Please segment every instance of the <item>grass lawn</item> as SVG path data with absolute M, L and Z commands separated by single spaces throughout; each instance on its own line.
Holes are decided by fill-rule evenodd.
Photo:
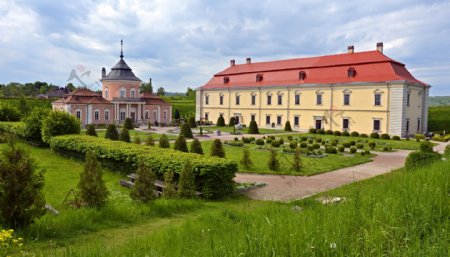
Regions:
M 154 140 L 157 141 L 158 141 L 161 135 L 161 134 L 156 133 L 148 131 L 129 130 L 131 141 L 133 141 L 134 137 L 139 136 L 142 142 L 145 142 L 146 139 L 149 134 L 151 134 Z M 97 129 L 96 131 L 98 136 L 103 138 L 105 137 L 106 129 L 102 129 L 102 130 Z M 169 140 L 174 140 L 179 136 L 174 135 L 166 134 Z M 81 133 L 81 134 L 85 134 L 86 131 L 84 129 Z
M 219 130 L 223 132 L 228 132 L 232 133 L 233 131 L 233 127 L 229 126 L 225 126 L 221 127 L 217 126 L 202 126 L 205 133 L 213 133 L 218 130 Z M 259 128 L 260 135 L 261 134 L 275 134 L 286 133 L 284 130 L 280 129 L 273 129 Z M 247 134 L 248 128 L 247 126 L 240 131 L 241 134 Z M 235 131 L 238 132 L 238 130 Z

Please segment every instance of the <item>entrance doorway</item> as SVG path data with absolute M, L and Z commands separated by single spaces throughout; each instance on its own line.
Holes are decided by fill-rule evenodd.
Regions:
M 235 119 L 235 124 L 239 124 L 240 122 L 239 116 L 236 116 Z
M 136 122 L 135 112 L 130 112 L 130 117 L 133 122 Z
M 322 120 L 317 119 L 315 122 L 315 128 L 318 129 L 322 129 Z

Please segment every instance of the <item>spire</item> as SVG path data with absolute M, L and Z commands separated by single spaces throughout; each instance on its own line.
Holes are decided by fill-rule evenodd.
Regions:
M 121 38 L 121 53 L 120 57 L 122 60 L 124 56 L 123 53 L 123 41 Z

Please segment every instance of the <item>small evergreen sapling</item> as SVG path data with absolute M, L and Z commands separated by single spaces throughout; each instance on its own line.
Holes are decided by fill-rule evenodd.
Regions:
M 183 152 L 188 152 L 188 148 L 185 137 L 181 135 L 176 139 L 174 146 L 174 150 L 175 150 Z
M 136 201 L 140 201 L 144 203 L 148 203 L 156 198 L 155 189 L 155 185 L 156 175 L 143 161 L 139 161 L 138 168 L 136 172 L 136 178 L 134 186 L 131 190 L 130 195 L 131 198 Z
M 99 164 L 93 152 L 89 151 L 86 153 L 84 171 L 80 175 L 80 180 L 78 186 L 80 190 L 81 199 L 90 207 L 101 207 L 105 205 L 107 201 L 108 195 L 108 191 L 102 177 L 103 175 Z
M 119 134 L 115 125 L 113 124 L 109 124 L 111 125 L 108 125 L 105 135 L 105 138 L 116 141 L 119 140 Z
M 188 121 L 189 123 L 190 128 L 196 128 L 197 126 L 196 127 L 195 117 L 190 117 Z
M 277 157 L 277 153 L 272 147 L 270 150 L 270 154 L 268 164 L 269 169 L 273 171 L 278 171 L 280 167 L 280 165 L 279 161 Z
M 162 134 L 160 137 L 159 142 L 159 147 L 162 148 L 170 148 L 170 144 L 168 138 L 166 134 Z
M 299 172 L 300 171 L 302 167 L 301 154 L 301 149 L 298 147 L 297 146 L 294 152 L 293 158 L 292 169 L 293 170 L 297 172 Z
M 229 122 L 229 126 L 233 126 L 236 125 L 236 119 L 234 116 L 230 118 Z
M 217 124 L 216 125 L 220 127 L 226 126 L 225 125 L 224 117 L 221 115 L 220 115 L 217 121 Z
M 147 137 L 145 144 L 148 146 L 154 146 L 155 144 L 152 134 L 149 134 Z
M 257 124 L 256 121 L 252 120 L 249 125 L 248 134 L 259 134 L 259 129 Z
M 121 132 L 120 135 L 120 141 L 129 142 L 131 142 L 129 133 L 128 129 L 124 127 Z
M 211 148 L 210 156 L 215 156 L 223 158 L 225 158 L 225 151 L 224 151 L 222 143 L 220 139 L 215 139 Z
M 180 174 L 179 184 L 178 191 L 180 197 L 186 198 L 190 198 L 195 196 L 195 177 L 193 173 L 193 168 L 190 161 L 187 161 L 185 164 L 183 169 Z
M 289 132 L 293 131 L 292 130 L 292 128 L 289 120 L 287 121 L 286 121 L 284 129 L 284 131 Z
M 131 118 L 127 117 L 129 118 L 126 118 L 124 124 L 124 128 L 126 128 L 128 130 L 133 130 L 133 124 Z
M 242 158 L 240 162 L 242 166 L 243 166 L 247 169 L 250 169 L 253 165 L 253 163 L 250 157 L 250 152 L 248 148 L 244 148 L 243 153 L 243 154 Z
M 195 153 L 203 155 L 204 154 L 201 144 L 201 142 L 196 138 L 192 141 L 190 151 L 191 153 Z
M 168 198 L 174 198 L 178 196 L 177 192 L 175 188 L 174 179 L 174 174 L 171 170 L 164 173 L 164 178 L 165 186 L 163 190 L 163 197 Z
M 98 136 L 95 129 L 95 125 L 91 124 L 90 124 L 88 125 L 87 126 L 86 135 L 93 136 L 97 137 Z
M 193 136 L 191 128 L 188 123 L 183 123 L 180 130 L 180 134 L 178 135 L 183 136 L 186 138 L 193 138 Z

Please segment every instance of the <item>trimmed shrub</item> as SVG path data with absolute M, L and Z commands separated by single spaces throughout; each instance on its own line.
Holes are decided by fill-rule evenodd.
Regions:
M 123 142 L 116 142 L 99 138 L 80 135 L 66 135 L 52 138 L 51 144 L 52 149 L 57 152 L 69 156 L 83 158 L 86 151 L 91 149 L 103 164 L 113 170 L 125 172 L 131 172 L 135 170 L 141 158 L 149 168 L 156 172 L 158 179 L 163 179 L 163 174 L 169 170 L 179 174 L 186 161 L 190 160 L 193 166 L 196 182 L 197 191 L 202 192 L 204 197 L 210 199 L 222 198 L 232 193 L 234 185 L 233 178 L 238 169 L 237 163 L 225 159 L 206 157 L 201 155 L 181 152 L 170 149 L 164 149 L 140 145 L 130 144 Z
M 145 144 L 145 145 L 150 146 L 154 146 L 155 144 L 152 134 L 149 134 L 147 137 Z
M 334 140 L 330 142 L 330 145 L 333 146 L 337 146 L 338 145 L 338 141 L 336 140 Z
M 350 153 L 353 153 L 351 154 L 356 153 L 357 149 L 355 147 L 351 147 L 350 149 Z
M 277 153 L 272 147 L 270 150 L 270 155 L 268 163 L 268 168 L 273 171 L 278 171 L 280 168 L 280 163 L 277 157 Z
M 202 155 L 204 154 L 201 143 L 197 138 L 194 138 L 194 139 L 191 144 L 190 152 L 193 153 L 201 154 Z
M 191 128 L 195 128 L 197 127 L 195 119 L 196 118 L 191 116 L 188 121 L 189 127 Z
M 84 171 L 80 174 L 80 178 L 78 186 L 80 193 L 81 198 L 88 206 L 93 207 L 101 207 L 105 205 L 107 201 L 109 193 L 103 180 L 103 174 L 100 165 L 97 160 L 95 153 L 91 150 L 86 151 Z
M 350 147 L 350 143 L 349 142 L 345 142 L 342 144 L 344 148 L 349 148 Z
M 316 143 L 312 145 L 313 149 L 320 149 L 320 145 Z
M 326 147 L 325 149 L 325 153 L 332 154 L 337 154 L 337 149 L 334 147 Z
M 285 122 L 284 131 L 289 132 L 293 131 L 292 130 L 292 128 L 289 120 Z
M 290 143 L 289 141 L 289 147 L 292 149 L 296 149 L 298 145 L 299 144 L 295 141 L 291 141 Z
M 402 139 L 398 136 L 394 136 L 393 135 L 392 140 L 397 140 L 397 141 Z
M 300 147 L 303 148 L 307 148 L 308 144 L 306 142 L 302 142 L 301 144 L 300 142 Z
M 259 134 L 259 129 L 257 124 L 256 121 L 252 120 L 249 125 L 248 132 L 248 134 Z
M 317 134 L 325 134 L 325 130 L 323 129 L 317 129 Z
M 381 134 L 380 137 L 380 139 L 389 140 L 390 140 L 390 135 L 388 134 Z
M 252 167 L 253 163 L 250 157 L 250 152 L 248 148 L 244 148 L 242 158 L 240 161 L 241 165 L 247 169 L 250 169 Z
M 354 131 L 355 132 L 351 132 L 350 136 L 355 137 L 359 137 L 360 135 L 358 132 Z
M 129 142 L 127 143 L 131 142 L 129 133 L 128 129 L 124 127 L 121 131 L 120 134 L 120 138 L 119 136 L 120 141 Z
M 313 128 L 311 128 L 310 130 L 309 128 L 309 133 L 312 134 L 316 134 L 317 132 L 317 130 Z
M 368 150 L 366 150 L 364 151 L 366 155 L 370 155 L 371 152 Z
M 425 138 L 425 136 L 421 134 L 415 134 L 415 138 L 418 143 L 420 140 L 424 140 Z
M 376 145 L 376 143 L 372 141 L 368 143 L 369 147 L 373 150 L 375 149 Z
M 310 152 L 314 150 L 314 147 L 312 145 L 308 145 L 307 148 L 308 151 Z
M 345 150 L 346 149 L 342 146 L 338 147 L 338 149 L 339 152 L 344 152 Z
M 159 142 L 159 147 L 162 148 L 170 148 L 170 144 L 168 138 L 166 134 L 162 134 L 160 137 Z
M 67 112 L 63 111 L 54 110 L 49 112 L 48 116 L 43 120 L 41 132 L 42 134 L 42 138 L 44 142 L 49 143 L 52 137 L 60 135 L 71 134 L 80 134 L 80 123 L 78 119 L 72 115 Z
M 383 151 L 388 152 L 392 151 L 392 147 L 390 146 L 384 146 L 383 149 Z
M 225 121 L 223 116 L 221 115 L 220 115 L 217 121 L 216 125 L 220 127 L 226 126 L 225 125 Z
M 420 143 L 420 152 L 426 152 L 430 153 L 435 151 L 433 149 L 433 145 L 432 143 L 428 141 L 425 141 Z
M 107 139 L 114 140 L 114 141 L 119 140 L 119 134 L 115 125 L 113 124 L 109 124 L 111 125 L 108 125 L 105 135 L 106 140 Z
M 329 135 L 333 135 L 333 131 L 331 130 L 326 130 L 325 134 Z
M 280 145 L 281 145 L 279 140 L 273 140 L 271 143 L 272 147 L 280 147 Z
M 364 138 L 368 138 L 368 135 L 366 134 L 360 134 L 360 137 Z
M 242 142 L 248 144 L 252 142 L 252 139 L 250 138 L 242 137 Z
M 363 144 L 359 143 L 357 145 L 356 143 L 356 148 L 361 149 L 364 147 Z
M 255 142 L 256 145 L 264 145 L 265 143 L 263 139 L 256 139 Z
M 273 139 L 270 138 L 266 139 L 266 143 L 271 144 L 272 140 Z
M 322 142 L 322 138 L 316 138 L 316 142 L 319 143 L 321 143 Z
M 343 131 L 342 134 L 342 136 L 348 136 L 346 137 L 350 136 L 350 133 L 347 131 Z
M 181 127 L 179 136 L 182 136 L 186 138 L 193 138 L 193 136 L 191 128 L 188 123 L 183 123 Z
M 308 143 L 311 144 L 315 141 L 312 139 L 308 139 Z
M 184 137 L 185 136 L 180 135 L 176 140 L 174 144 L 174 150 L 180 151 L 183 152 L 188 152 L 188 148 L 186 140 Z
M 134 128 L 133 129 L 133 124 L 131 118 L 130 119 L 129 117 L 125 119 L 124 124 L 124 128 L 126 128 L 128 130 L 133 130 Z
M 98 136 L 95 129 L 95 125 L 91 124 L 89 124 L 88 126 L 87 124 L 86 135 L 93 136 L 97 137 Z
M 379 137 L 381 136 L 377 133 L 371 133 L 370 136 L 370 138 L 377 139 L 381 138 Z
M 185 164 L 180 174 L 178 192 L 179 196 L 185 198 L 191 198 L 195 196 L 195 177 L 193 173 L 192 163 L 188 160 Z
M 2 105 L 4 106 L 0 106 L 0 121 L 20 121 L 21 115 L 20 117 L 20 113 L 16 108 L 6 105 Z
M 210 155 L 211 156 L 216 156 L 221 158 L 225 158 L 225 151 L 224 151 L 222 143 L 220 139 L 215 139 L 211 148 Z
M 340 136 L 343 134 L 339 131 L 335 131 L 332 133 L 336 136 Z
M 432 164 L 432 163 L 440 160 L 441 158 L 440 154 L 435 152 L 420 152 L 417 151 L 410 153 L 406 159 L 405 164 L 405 168 L 409 171 L 428 166 Z
M 233 126 L 236 125 L 236 120 L 234 116 L 230 118 L 229 122 L 229 126 Z
M 49 109 L 43 108 L 35 108 L 29 115 L 29 116 L 24 119 L 24 126 L 23 130 L 22 135 L 25 140 L 30 141 L 39 145 L 43 145 L 44 143 L 42 139 L 42 132 L 41 132 L 43 120 L 47 117 L 50 111 Z
M 155 190 L 156 190 L 154 183 L 156 179 L 156 175 L 145 163 L 141 161 L 138 166 L 136 173 L 136 179 L 133 187 L 130 192 L 131 199 L 145 203 L 147 203 L 156 198 Z
M 301 138 L 300 136 L 300 139 L 302 142 L 307 141 L 308 138 L 306 136 L 302 136 Z
M 352 140 L 349 142 L 351 146 L 355 146 L 356 144 L 357 143 L 353 140 Z

